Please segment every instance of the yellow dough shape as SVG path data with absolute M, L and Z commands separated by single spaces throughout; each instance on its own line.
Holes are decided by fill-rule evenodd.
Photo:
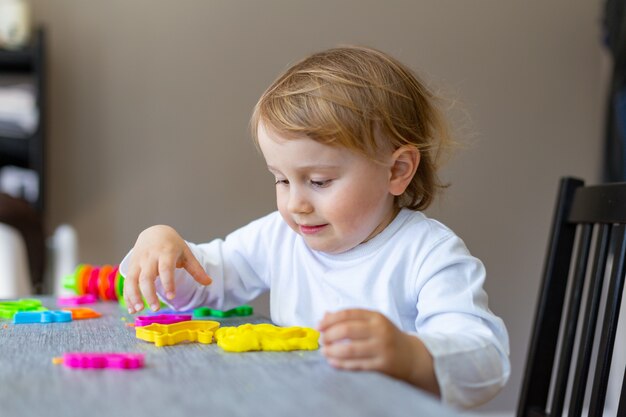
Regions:
M 237 327 L 223 327 L 216 330 L 215 337 L 218 345 L 226 351 L 235 352 L 255 351 L 259 350 L 270 351 L 313 350 L 318 349 L 319 332 L 311 328 L 299 327 L 279 327 L 269 324 L 245 324 Z
M 136 338 L 154 343 L 158 347 L 169 345 L 174 345 L 186 341 L 197 342 L 205 344 L 212 343 L 215 330 L 220 326 L 220 323 L 215 321 L 195 320 L 191 321 L 185 321 L 167 325 L 156 323 L 141 327 L 136 327 Z

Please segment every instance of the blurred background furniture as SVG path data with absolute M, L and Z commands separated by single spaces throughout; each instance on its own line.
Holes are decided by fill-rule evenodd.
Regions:
M 0 185 L 2 191 L 27 200 L 40 212 L 44 212 L 45 200 L 45 65 L 44 59 L 45 35 L 43 28 L 39 28 L 35 33 L 32 43 L 25 48 L 14 50 L 0 50 Z
M 46 254 L 44 217 L 45 209 L 45 62 L 45 33 L 42 27 L 35 31 L 28 45 L 12 49 L 0 49 L 0 225 L 0 255 L 3 260 L 0 264 L 0 297 L 9 297 L 29 293 L 40 293 L 44 291 Z
M 626 416 L 626 391 L 624 364 L 620 363 L 612 368 L 612 362 L 623 354 L 619 349 L 614 353 L 626 268 L 626 183 L 615 183 L 585 187 L 583 180 L 564 177 L 561 181 L 535 316 L 518 410 L 517 417 L 604 415 L 608 410 L 611 415 Z

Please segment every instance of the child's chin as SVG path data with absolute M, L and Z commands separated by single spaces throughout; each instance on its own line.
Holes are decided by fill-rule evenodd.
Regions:
M 329 242 L 322 242 L 318 239 L 313 239 L 307 238 L 303 236 L 306 244 L 312 250 L 329 254 L 339 254 L 347 251 L 353 248 L 351 247 L 344 247 L 340 245 Z

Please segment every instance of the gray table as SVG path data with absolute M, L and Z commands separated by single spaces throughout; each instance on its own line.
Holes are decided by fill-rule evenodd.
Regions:
M 191 343 L 160 348 L 135 338 L 134 329 L 124 324 L 134 320 L 114 302 L 95 304 L 92 308 L 104 314 L 102 318 L 54 324 L 30 324 L 14 325 L 9 321 L 0 320 L 0 416 L 76 416 L 85 417 L 108 416 L 181 416 L 192 417 L 204 415 L 220 417 L 241 416 L 340 416 L 344 417 L 392 416 L 457 417 L 457 411 L 443 406 L 436 400 L 415 388 L 377 373 L 337 371 L 328 365 L 319 351 L 227 353 L 217 346 Z M 75 370 L 52 364 L 52 358 L 71 351 L 120 352 L 138 352 L 146 354 L 146 367 L 137 371 L 103 370 Z M 221 320 L 224 325 L 236 325 L 246 322 L 258 322 L 264 319 L 247 317 Z M 54 299 L 43 297 L 43 303 L 49 308 L 55 308 Z

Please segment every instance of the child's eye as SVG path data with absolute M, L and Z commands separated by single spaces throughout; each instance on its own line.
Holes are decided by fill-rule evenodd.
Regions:
M 310 183 L 315 187 L 319 188 L 323 188 L 329 186 L 332 181 L 332 180 L 328 179 L 330 180 L 311 180 Z
M 275 182 L 276 185 L 285 185 L 289 184 L 289 181 L 288 180 L 284 180 L 276 179 Z

